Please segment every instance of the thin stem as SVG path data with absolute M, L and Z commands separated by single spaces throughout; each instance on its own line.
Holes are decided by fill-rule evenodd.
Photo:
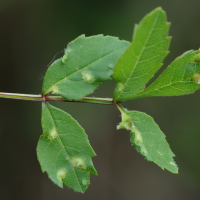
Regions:
M 16 99 L 20 100 L 35 101 L 41 101 L 45 102 L 46 101 L 56 101 L 73 102 L 90 103 L 100 104 L 109 105 L 113 105 L 113 99 L 111 98 L 99 98 L 89 97 L 85 97 L 80 100 L 67 100 L 64 98 L 60 96 L 46 96 L 38 95 L 26 94 L 8 93 L 4 93 L 0 92 L 0 98 Z
M 26 94 L 10 93 L 4 93 L 0 92 L 0 98 L 16 99 L 22 100 L 35 101 L 44 101 L 45 99 L 46 98 L 42 97 L 42 95 L 34 95 Z

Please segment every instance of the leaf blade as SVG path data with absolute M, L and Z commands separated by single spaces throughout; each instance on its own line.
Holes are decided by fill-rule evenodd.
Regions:
M 128 111 L 124 109 L 120 106 L 118 106 L 119 109 L 122 115 L 122 122 L 118 125 L 117 129 L 126 129 L 131 131 L 130 139 L 132 144 L 140 154 L 142 154 L 148 161 L 152 161 L 163 169 L 166 169 L 173 173 L 178 173 L 178 168 L 176 164 L 173 159 L 174 155 L 169 146 L 165 138 L 165 136 L 153 119 L 153 118 L 146 114 L 141 112 L 135 111 Z
M 167 49 L 168 49 L 171 38 L 167 37 L 169 25 L 166 20 L 166 14 L 161 8 L 157 8 L 145 17 L 142 20 L 139 25 L 135 26 L 134 36 L 134 40 L 126 51 L 119 60 L 114 68 L 114 72 L 113 76 L 117 82 L 114 94 L 114 102 L 121 102 L 131 100 L 132 96 L 140 92 L 144 89 L 146 84 L 153 76 L 161 66 L 161 63 L 166 55 L 168 54 Z
M 99 35 L 95 36 L 87 37 L 81 35 L 69 44 L 66 49 L 63 58 L 56 60 L 49 68 L 46 73 L 44 78 L 43 89 L 43 96 L 51 92 L 62 96 L 67 99 L 78 100 L 87 95 L 91 93 L 103 82 L 110 79 L 111 74 L 112 75 L 114 66 L 119 58 L 128 46 L 129 42 L 121 40 L 115 37 Z
M 91 157 L 96 155 L 89 143 L 87 136 L 82 128 L 70 115 L 63 111 L 50 105 L 50 104 L 43 103 L 42 114 L 42 119 L 43 135 L 40 137 L 37 148 L 37 155 L 43 172 L 46 171 L 50 179 L 56 184 L 60 187 L 63 187 L 63 183 L 68 187 L 82 193 L 86 190 L 89 185 L 90 179 L 90 173 L 97 175 L 96 171 L 92 163 Z
M 199 50 L 195 51 L 191 50 L 186 52 L 182 55 L 173 61 L 157 79 L 144 91 L 140 93 L 134 97 L 132 98 L 138 98 L 152 96 L 175 96 L 189 94 L 193 93 L 197 90 L 200 89 L 200 65 L 199 61 L 195 61 L 195 57 L 199 55 L 200 54 Z

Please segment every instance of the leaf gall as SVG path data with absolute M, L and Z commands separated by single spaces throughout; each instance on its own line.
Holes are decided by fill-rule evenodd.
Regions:
M 191 80 L 199 84 L 200 84 L 200 74 L 196 73 L 192 76 L 191 75 Z
M 91 83 L 95 81 L 95 80 L 94 76 L 89 72 L 85 71 L 83 72 L 82 73 L 82 79 L 86 82 Z
M 194 58 L 195 63 L 196 62 L 200 62 L 200 53 L 198 54 L 196 54 Z
M 78 167 L 81 168 L 86 169 L 87 167 L 84 160 L 82 158 L 78 157 L 73 157 L 75 158 L 72 158 L 71 162 L 74 167 Z
M 49 134 L 48 138 L 51 140 L 55 139 L 58 135 L 58 134 L 55 127 L 53 127 L 53 128 Z
M 58 170 L 57 174 L 57 178 L 61 181 L 63 181 L 66 177 L 67 172 L 66 169 L 61 169 L 59 170 Z

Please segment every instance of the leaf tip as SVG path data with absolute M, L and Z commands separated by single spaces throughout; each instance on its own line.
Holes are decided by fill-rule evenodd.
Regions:
M 163 10 L 161 6 L 160 6 L 156 8 L 154 9 L 156 10 Z
M 178 168 L 177 164 L 173 161 L 174 162 L 170 162 L 168 163 L 172 166 L 170 167 L 173 167 L 173 169 L 168 171 L 171 171 L 173 173 L 178 174 Z
M 75 39 L 75 40 L 79 38 L 85 38 L 86 37 L 85 34 L 80 35 L 78 38 Z
M 161 12 L 165 14 L 166 14 L 164 10 L 163 11 L 162 7 L 158 7 L 156 8 L 151 12 L 156 12 L 154 13 L 158 12 Z

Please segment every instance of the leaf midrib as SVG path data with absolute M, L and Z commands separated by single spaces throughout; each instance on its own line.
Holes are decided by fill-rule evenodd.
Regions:
M 178 81 L 172 82 L 169 83 L 169 84 L 159 87 L 153 89 L 149 88 L 154 86 L 152 85 L 155 83 L 151 83 L 153 84 L 149 86 L 146 90 L 142 92 L 132 96 L 125 99 L 123 100 L 126 101 L 130 99 L 135 97 L 139 98 L 147 95 L 147 97 L 149 93 L 150 95 L 152 92 L 159 91 L 161 89 L 172 86 L 173 84 L 182 83 L 180 82 L 186 83 L 188 82 L 193 83 L 190 81 L 184 81 L 184 79 L 182 78 L 183 79 Z M 160 79 L 160 83 L 159 81 L 158 86 L 160 85 L 163 79 L 163 76 L 161 81 Z M 185 67 L 185 69 L 186 69 L 189 63 L 188 61 Z M 185 73 L 184 71 L 183 77 L 184 77 Z M 196 69 L 196 65 L 195 63 L 195 67 Z M 179 90 L 181 89 L 177 88 L 175 89 L 179 89 Z M 171 80 L 173 77 L 172 75 Z M 160 92 L 162 92 L 161 90 Z M 174 72 L 173 73 L 174 75 Z
M 51 85 L 47 90 L 52 87 L 52 86 L 57 84 L 65 79 L 67 79 L 74 74 L 77 73 L 83 69 L 87 68 L 88 67 L 94 63 L 99 61 L 99 60 L 104 58 L 110 55 L 111 54 L 115 53 L 115 52 L 120 50 L 124 48 L 128 48 L 124 46 L 124 47 L 118 49 L 111 52 L 107 54 L 102 57 L 101 57 L 94 61 L 85 66 L 80 69 L 79 69 L 76 71 L 67 76 L 64 77 L 66 78 L 63 78 L 56 82 Z
M 159 90 L 161 89 L 165 89 L 163 88 L 170 87 L 171 85 L 171 88 L 173 84 L 181 83 L 185 83 L 189 82 L 190 83 L 194 83 L 190 81 L 178 81 L 176 82 L 175 82 L 171 84 L 166 85 L 166 86 L 154 89 L 147 92 L 144 91 L 144 93 L 142 92 L 136 95 L 134 95 L 123 100 L 126 101 L 127 101 L 131 98 L 135 98 L 133 97 L 138 98 L 139 98 L 147 96 L 153 92 L 158 91 L 163 92 Z M 179 90 L 181 89 L 177 88 L 175 89 L 179 89 Z M 186 90 L 181 90 L 184 91 Z
M 149 146 L 160 158 L 162 160 L 167 164 L 168 167 L 169 165 L 170 164 L 166 161 L 167 160 L 163 158 L 154 147 L 149 144 L 148 140 L 146 140 L 145 136 L 144 138 L 144 133 L 139 130 L 141 129 L 137 127 L 139 126 L 136 126 L 134 122 L 133 123 L 133 119 L 132 122 L 135 126 L 140 132 L 142 136 L 142 137 Z M 161 167 L 168 169 L 166 167 L 160 166 Z M 155 163 L 152 159 L 150 160 L 153 161 Z M 140 122 L 142 121 L 137 121 Z M 163 134 L 162 131 L 161 133 Z M 172 159 L 173 161 L 173 156 Z M 158 164 L 157 162 L 156 164 Z
M 66 149 L 65 150 L 65 146 L 64 146 L 61 138 L 59 133 L 58 132 L 58 136 L 63 147 L 63 148 L 68 156 L 69 156 L 70 160 L 71 163 L 71 159 Z M 75 176 L 76 174 L 76 178 L 78 182 L 81 189 L 81 192 L 83 192 L 83 190 L 78 179 L 75 169 L 75 166 L 74 168 L 72 164 L 71 164 L 74 170 Z M 45 105 L 47 108 L 53 121 L 54 126 L 56 127 L 54 119 L 49 108 L 48 109 L 48 105 Z M 56 130 L 57 132 L 57 129 Z

